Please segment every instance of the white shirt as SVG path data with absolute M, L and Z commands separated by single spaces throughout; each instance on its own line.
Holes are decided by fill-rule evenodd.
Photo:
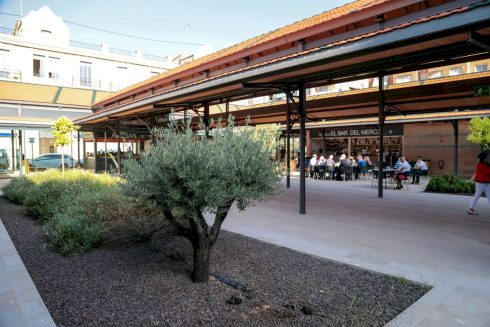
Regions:
M 402 173 L 411 171 L 411 167 L 409 163 L 406 161 L 404 161 L 398 169 L 398 171 Z
M 420 160 L 417 160 L 417 161 L 414 166 L 416 168 L 420 168 L 422 170 L 427 170 L 427 167 L 424 161 Z

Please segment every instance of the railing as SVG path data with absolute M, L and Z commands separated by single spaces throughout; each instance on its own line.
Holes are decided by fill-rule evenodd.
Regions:
M 101 87 L 101 80 L 89 79 L 81 78 L 77 77 L 73 77 L 72 80 L 72 86 L 79 87 L 98 88 L 100 89 Z
M 21 80 L 21 71 L 19 70 L 14 70 L 10 69 L 0 68 L 0 78 L 2 79 L 17 80 Z
M 110 81 L 110 90 L 113 91 L 117 91 L 122 89 L 130 85 L 126 82 Z
M 98 44 L 93 44 L 82 42 L 71 40 L 69 42 L 70 46 L 87 49 L 97 51 L 102 51 L 102 45 Z
M 109 47 L 109 53 L 112 53 L 127 56 L 135 57 L 135 52 L 127 50 L 120 49 Z
M 155 61 L 166 62 L 168 61 L 168 57 L 166 56 L 160 56 L 154 55 L 143 53 L 142 57 L 145 59 Z
M 5 27 L 0 27 L 0 33 L 2 34 L 6 34 L 13 35 L 14 31 L 13 29 Z

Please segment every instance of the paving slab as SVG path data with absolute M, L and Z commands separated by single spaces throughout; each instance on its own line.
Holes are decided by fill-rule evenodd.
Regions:
M 0 221 L 0 327 L 54 327 L 56 326 L 24 265 L 13 244 L 1 220 Z M 9 180 L 0 180 L 0 187 L 5 184 Z
M 234 209 L 223 224 L 224 229 L 318 256 L 376 271 L 406 278 L 433 286 L 432 290 L 388 324 L 388 326 L 490 326 L 490 208 L 485 198 L 481 198 L 477 206 L 478 216 L 467 215 L 467 210 L 472 197 L 466 196 L 422 192 L 425 185 L 413 185 L 408 191 L 385 189 L 383 198 L 377 198 L 377 188 L 371 188 L 371 181 L 345 182 L 314 180 L 308 179 L 306 186 L 306 215 L 299 215 L 299 180 L 293 178 L 289 188 L 280 196 L 243 212 Z

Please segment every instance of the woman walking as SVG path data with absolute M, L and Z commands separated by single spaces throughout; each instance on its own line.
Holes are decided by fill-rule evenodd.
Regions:
M 475 181 L 476 190 L 468 211 L 468 214 L 473 215 L 479 215 L 475 211 L 475 207 L 478 200 L 484 192 L 490 205 L 490 154 L 483 152 L 478 155 L 479 160 L 476 169 L 476 170 L 471 179 L 473 181 Z

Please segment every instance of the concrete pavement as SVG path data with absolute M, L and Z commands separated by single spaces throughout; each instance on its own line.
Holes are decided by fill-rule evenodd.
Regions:
M 370 188 L 371 182 L 341 182 L 317 180 L 307 180 L 307 190 L 306 215 L 300 215 L 298 202 L 299 184 L 297 179 L 292 179 L 292 187 L 281 196 L 240 213 L 235 209 L 224 222 L 224 229 L 318 256 L 432 285 L 433 289 L 408 309 L 387 325 L 392 326 L 490 326 L 490 208 L 485 198 L 480 199 L 477 208 L 479 216 L 466 215 L 471 197 L 466 196 L 428 193 L 421 192 L 424 186 L 412 186 L 410 191 L 386 189 L 384 198 L 378 199 L 376 188 Z
M 412 186 L 409 191 L 385 190 L 385 198 L 377 199 L 377 190 L 370 187 L 372 181 L 352 182 L 341 182 L 317 180 L 307 180 L 307 215 L 298 215 L 298 179 L 292 179 L 292 189 L 286 190 L 281 196 L 240 213 L 235 208 L 224 223 L 224 229 L 329 259 L 429 284 L 435 287 L 418 301 L 388 324 L 388 326 L 490 326 L 490 208 L 485 199 L 481 199 L 477 207 L 481 216 L 470 216 L 466 213 L 471 197 L 454 195 L 422 193 L 423 186 Z M 0 326 L 55 326 L 51 318 L 2 224 L 0 223 L 0 311 Z M 7 182 L 0 179 L 0 184 Z
M 49 313 L 29 274 L 15 248 L 3 224 L 0 219 L 0 327 L 54 327 L 56 326 Z M 8 183 L 9 179 L 0 179 L 0 187 Z

